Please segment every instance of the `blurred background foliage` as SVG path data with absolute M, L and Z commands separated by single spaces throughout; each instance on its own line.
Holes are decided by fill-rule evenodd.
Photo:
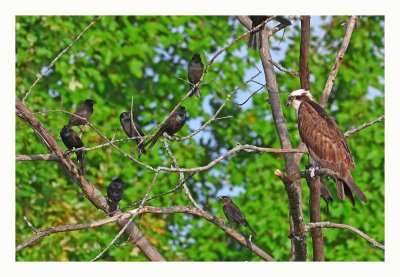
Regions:
M 96 23 L 35 87 L 25 104 L 33 112 L 63 109 L 73 112 L 87 97 L 96 101 L 92 123 L 110 138 L 116 131 L 116 138 L 125 138 L 119 122 L 119 113 L 129 110 L 133 96 L 135 115 L 145 133 L 159 123 L 188 91 L 187 64 L 195 52 L 201 53 L 203 61 L 209 60 L 223 46 L 247 30 L 233 16 L 106 16 Z M 259 233 L 252 241 L 278 260 L 290 260 L 290 249 L 287 196 L 283 184 L 273 175 L 276 168 L 284 169 L 283 157 L 276 154 L 258 154 L 241 152 L 205 172 L 200 172 L 187 181 L 192 194 L 204 209 L 226 220 L 216 196 L 229 195 L 242 210 L 250 224 Z M 384 17 L 366 16 L 360 19 L 342 63 L 327 108 L 343 132 L 384 114 Z M 56 162 L 17 162 L 16 170 L 16 245 L 20 244 L 34 234 L 23 221 L 25 215 L 38 229 L 61 225 L 87 222 L 105 217 L 80 195 L 79 188 Z M 171 142 L 171 148 L 181 167 L 203 166 L 238 143 L 280 148 L 267 97 L 267 92 L 264 88 L 243 105 L 228 104 L 220 115 L 234 117 L 214 122 L 187 142 Z M 203 219 L 184 214 L 168 215 L 147 215 L 136 218 L 136 224 L 167 260 L 218 261 L 260 261 L 258 257 Z M 334 182 L 326 180 L 334 196 L 329 219 L 324 209 L 322 219 L 354 226 L 384 244 L 384 123 L 379 123 L 356 134 L 347 139 L 357 167 L 352 175 L 369 200 L 368 205 L 358 202 L 354 209 L 348 201 L 342 202 L 337 200 Z M 39 74 L 95 17 L 89 16 L 16 16 L 16 95 L 21 99 Z M 177 135 L 186 135 L 198 128 L 216 111 L 228 93 L 256 74 L 261 65 L 258 53 L 247 48 L 247 36 L 217 58 L 201 87 L 202 98 L 188 98 L 184 104 L 191 118 Z M 95 229 L 56 234 L 45 238 L 39 243 L 16 254 L 17 261 L 88 261 L 104 249 L 120 230 L 114 224 Z M 110 147 L 87 152 L 86 177 L 105 194 L 107 186 L 116 175 L 124 179 L 127 185 L 120 207 L 128 208 L 143 196 L 153 177 L 151 172 L 126 159 Z M 311 90 L 315 99 L 319 100 L 345 31 L 346 17 L 315 17 L 311 18 L 312 33 L 310 55 Z M 327 261 L 383 261 L 385 253 L 371 247 L 366 241 L 345 230 L 325 229 L 325 253 Z M 298 70 L 300 23 L 297 18 L 290 27 L 271 38 L 272 58 L 285 67 Z M 20 119 L 16 117 L 16 154 L 40 154 L 48 152 L 31 129 Z M 127 237 L 123 236 L 101 259 L 113 261 L 146 261 L 146 257 L 135 247 L 125 244 Z M 68 114 L 48 112 L 37 116 L 65 150 L 58 133 L 68 120 Z M 159 141 L 141 160 L 153 166 L 171 166 L 170 160 Z M 182 190 L 151 201 L 148 205 L 159 206 L 190 205 Z M 151 195 L 169 191 L 179 183 L 178 174 L 161 173 Z M 299 88 L 299 78 L 277 71 L 277 77 L 281 93 Z M 297 123 L 293 109 L 284 109 L 293 146 L 300 145 Z M 233 101 L 243 103 L 261 85 L 252 83 L 238 91 Z M 88 127 L 82 142 L 89 147 L 105 142 Z M 309 222 L 309 189 L 302 181 L 304 221 Z M 119 144 L 127 152 L 133 151 L 135 143 L 129 141 Z M 255 80 L 266 83 L 262 73 Z M 311 240 L 309 237 L 309 256 L 312 260 Z M 308 160 L 303 156 L 302 169 Z M 288 94 L 282 93 L 282 102 Z

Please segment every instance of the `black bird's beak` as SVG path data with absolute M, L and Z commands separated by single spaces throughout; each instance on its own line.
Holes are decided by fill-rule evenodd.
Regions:
M 285 104 L 286 107 L 289 107 L 291 103 L 290 100 L 287 100 Z
M 222 201 L 222 197 L 217 197 L 217 199 Z

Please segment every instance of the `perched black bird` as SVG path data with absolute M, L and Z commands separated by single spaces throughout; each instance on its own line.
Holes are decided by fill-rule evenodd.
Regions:
M 73 115 L 71 115 L 68 125 L 69 127 L 82 125 L 86 125 L 86 120 L 88 121 L 92 115 L 94 111 L 93 107 L 94 103 L 94 101 L 90 99 L 86 99 L 83 103 L 75 112 L 74 114 L 81 117 L 87 119 L 85 120 L 77 117 Z
M 76 132 L 70 127 L 68 125 L 64 125 L 60 133 L 61 138 L 65 146 L 70 150 L 74 148 L 77 149 L 85 146 L 84 145 L 83 143 Z M 79 161 L 80 167 L 80 171 L 83 176 L 85 174 L 84 163 L 85 158 L 84 156 L 84 152 L 85 151 L 81 150 L 76 152 L 78 163 Z
M 255 237 L 256 233 L 249 225 L 247 221 L 242 213 L 239 208 L 235 205 L 230 197 L 226 196 L 222 196 L 217 198 L 222 201 L 223 205 L 223 211 L 229 222 L 235 224 L 237 229 L 241 225 L 247 227 Z
M 128 137 L 137 137 L 135 140 L 138 145 L 138 155 L 139 159 L 142 154 L 146 154 L 145 147 L 142 137 L 144 136 L 144 134 L 139 126 L 135 121 L 131 120 L 130 112 L 124 112 L 120 114 L 120 122 L 124 130 L 124 131 Z
M 251 32 L 248 44 L 248 46 L 254 49 L 255 50 L 257 50 L 257 48 L 261 48 L 261 35 L 264 29 L 265 25 L 264 23 L 264 26 L 263 26 L 256 31 Z M 271 16 L 249 16 L 252 21 L 252 28 L 256 27 L 269 18 Z M 278 16 L 273 19 L 275 20 L 282 24 L 287 26 L 292 24 L 291 23 L 291 22 L 282 16 Z
M 204 66 L 198 53 L 195 53 L 190 62 L 188 66 L 188 78 L 190 83 L 190 87 L 192 90 L 192 88 L 195 84 L 199 82 L 203 73 Z M 197 88 L 192 92 L 190 96 L 196 95 L 194 96 L 199 97 L 200 97 L 200 92 L 199 88 Z
M 121 178 L 116 178 L 111 182 L 107 188 L 107 196 L 109 200 L 109 214 L 112 215 L 118 208 L 118 202 L 122 199 L 123 193 L 123 191 L 125 184 Z
M 184 125 L 187 119 L 187 117 L 186 110 L 184 106 L 180 106 L 165 122 L 160 128 L 157 132 L 145 145 L 146 146 L 150 143 L 149 149 L 151 149 L 157 141 L 163 134 L 165 131 L 168 135 L 172 135 L 181 130 L 181 129 Z

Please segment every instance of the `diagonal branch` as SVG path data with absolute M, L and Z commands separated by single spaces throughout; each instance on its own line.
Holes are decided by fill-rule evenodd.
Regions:
M 337 55 L 334 63 L 331 69 L 331 72 L 329 76 L 322 94 L 322 98 L 320 104 L 325 109 L 330 94 L 332 90 L 334 82 L 336 78 L 337 74 L 345 53 L 347 49 L 354 29 L 357 21 L 357 16 L 352 15 L 354 16 L 350 16 L 346 26 L 346 30 L 341 46 Z
M 27 98 L 30 94 L 33 89 L 36 85 L 53 67 L 56 62 L 67 52 L 72 48 L 75 44 L 83 35 L 85 33 L 99 20 L 103 17 L 101 16 L 97 16 L 91 23 L 85 27 L 83 31 L 62 51 L 58 54 L 54 60 L 53 59 L 49 65 L 48 65 L 46 70 L 38 76 L 38 77 L 31 86 L 28 91 L 23 98 L 22 101 L 25 105 L 25 102 Z
M 205 219 L 212 223 L 227 234 L 246 247 L 251 251 L 266 261 L 275 261 L 272 257 L 257 246 L 228 225 L 221 219 L 211 214 L 196 208 L 193 208 L 186 206 L 158 207 L 144 206 L 125 213 L 116 214 L 112 217 L 84 224 L 68 225 L 60 226 L 38 231 L 38 233 L 33 236 L 27 241 L 16 247 L 16 253 L 27 247 L 27 245 L 31 245 L 39 241 L 45 237 L 56 233 L 73 231 L 78 230 L 85 230 L 102 226 L 111 223 L 119 221 L 125 222 L 126 220 L 130 220 L 138 215 L 147 213 L 154 214 L 168 214 L 185 213 L 194 215 Z

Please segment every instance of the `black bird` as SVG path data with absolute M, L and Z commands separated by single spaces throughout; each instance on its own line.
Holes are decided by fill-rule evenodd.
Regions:
M 121 178 L 116 178 L 111 182 L 107 188 L 107 196 L 109 200 L 109 214 L 112 215 L 118 208 L 118 204 L 120 200 L 121 200 L 123 195 L 123 191 L 125 184 Z
M 165 122 L 160 128 L 157 132 L 145 145 L 146 146 L 150 143 L 149 149 L 151 149 L 157 141 L 163 134 L 165 131 L 168 135 L 172 135 L 181 130 L 181 129 L 184 125 L 187 119 L 187 117 L 186 110 L 184 106 L 180 106 Z
M 199 82 L 203 73 L 204 65 L 202 62 L 200 55 L 197 53 L 195 53 L 190 62 L 188 66 L 188 77 L 190 84 L 190 86 L 191 90 L 193 86 Z M 200 92 L 199 88 L 197 88 L 191 93 L 190 97 L 191 96 L 195 95 L 196 97 L 200 97 Z
M 73 115 L 71 115 L 68 125 L 70 127 L 74 126 L 85 125 L 92 115 L 94 111 L 93 107 L 94 103 L 94 101 L 90 99 L 86 99 L 83 103 L 75 112 L 74 114 L 81 117 L 87 119 L 85 120 L 77 117 Z
M 222 196 L 217 198 L 222 201 L 223 205 L 223 211 L 225 215 L 229 222 L 235 224 L 236 228 L 241 226 L 242 225 L 246 227 L 251 231 L 255 237 L 256 233 L 249 225 L 247 221 L 242 213 L 239 208 L 235 205 L 230 197 L 226 196 Z
M 264 29 L 265 25 L 264 23 L 264 26 L 263 26 L 256 31 L 251 32 L 248 44 L 248 46 L 254 49 L 255 50 L 257 50 L 257 48 L 261 48 L 261 35 Z M 269 18 L 271 16 L 249 16 L 252 21 L 252 28 L 256 27 Z M 275 20 L 282 24 L 286 26 L 291 25 L 291 22 L 282 16 L 278 16 L 273 19 Z
M 74 148 L 77 149 L 85 146 L 84 145 L 83 143 L 76 132 L 70 127 L 68 125 L 64 125 L 60 133 L 61 138 L 65 146 L 70 150 Z M 81 150 L 76 152 L 78 163 L 79 161 L 80 167 L 80 171 L 83 176 L 85 174 L 84 165 L 84 161 L 85 159 L 83 150 Z
M 138 155 L 139 159 L 142 154 L 146 154 L 145 147 L 143 140 L 144 134 L 139 126 L 135 121 L 131 120 L 130 112 L 124 112 L 120 114 L 120 122 L 122 126 L 124 131 L 128 137 L 137 137 L 135 140 L 138 145 Z

